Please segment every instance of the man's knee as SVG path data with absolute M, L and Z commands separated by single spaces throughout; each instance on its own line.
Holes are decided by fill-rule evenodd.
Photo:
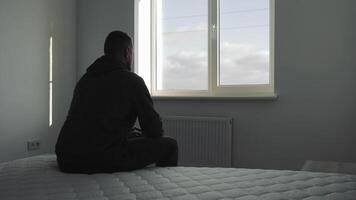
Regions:
M 178 145 L 177 141 L 173 138 L 169 137 L 163 137 L 162 139 L 167 146 L 171 149 L 175 151 L 179 150 L 178 149 Z
M 178 144 L 176 140 L 172 138 L 168 137 L 164 137 L 160 139 L 161 145 L 160 144 L 162 152 L 159 152 L 163 155 L 162 156 L 158 162 L 156 162 L 157 166 L 163 167 L 172 166 L 177 166 L 178 162 Z

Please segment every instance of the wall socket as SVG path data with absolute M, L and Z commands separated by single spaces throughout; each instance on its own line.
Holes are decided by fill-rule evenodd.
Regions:
M 28 151 L 32 151 L 39 150 L 40 148 L 40 140 L 29 140 L 31 141 L 27 141 L 27 149 Z

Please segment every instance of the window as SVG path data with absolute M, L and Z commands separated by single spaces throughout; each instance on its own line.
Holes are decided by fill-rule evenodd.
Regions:
M 153 96 L 170 96 L 243 97 L 269 97 L 274 95 L 274 0 L 147 0 L 135 0 L 135 70 L 145 81 Z

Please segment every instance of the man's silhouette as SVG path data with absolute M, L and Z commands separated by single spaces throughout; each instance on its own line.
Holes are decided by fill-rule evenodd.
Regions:
M 134 170 L 142 168 L 155 162 L 157 166 L 177 166 L 178 152 L 177 142 L 171 138 L 163 137 L 162 123 L 158 114 L 154 109 L 152 100 L 143 79 L 134 73 L 130 72 L 130 68 L 132 60 L 132 40 L 126 33 L 119 31 L 112 31 L 106 39 L 104 49 L 105 55 L 96 60 L 88 69 L 76 85 L 70 109 L 66 120 L 60 132 L 56 145 L 57 162 L 62 171 L 76 173 L 96 173 Z M 130 137 L 137 116 L 142 130 L 142 137 Z

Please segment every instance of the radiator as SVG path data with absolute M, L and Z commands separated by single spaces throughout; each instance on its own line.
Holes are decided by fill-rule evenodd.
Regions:
M 196 166 L 219 167 L 231 167 L 232 159 L 231 161 L 232 153 L 232 118 L 222 117 L 203 117 L 181 116 L 162 116 L 163 127 L 166 135 L 176 139 L 179 146 L 179 166 Z

